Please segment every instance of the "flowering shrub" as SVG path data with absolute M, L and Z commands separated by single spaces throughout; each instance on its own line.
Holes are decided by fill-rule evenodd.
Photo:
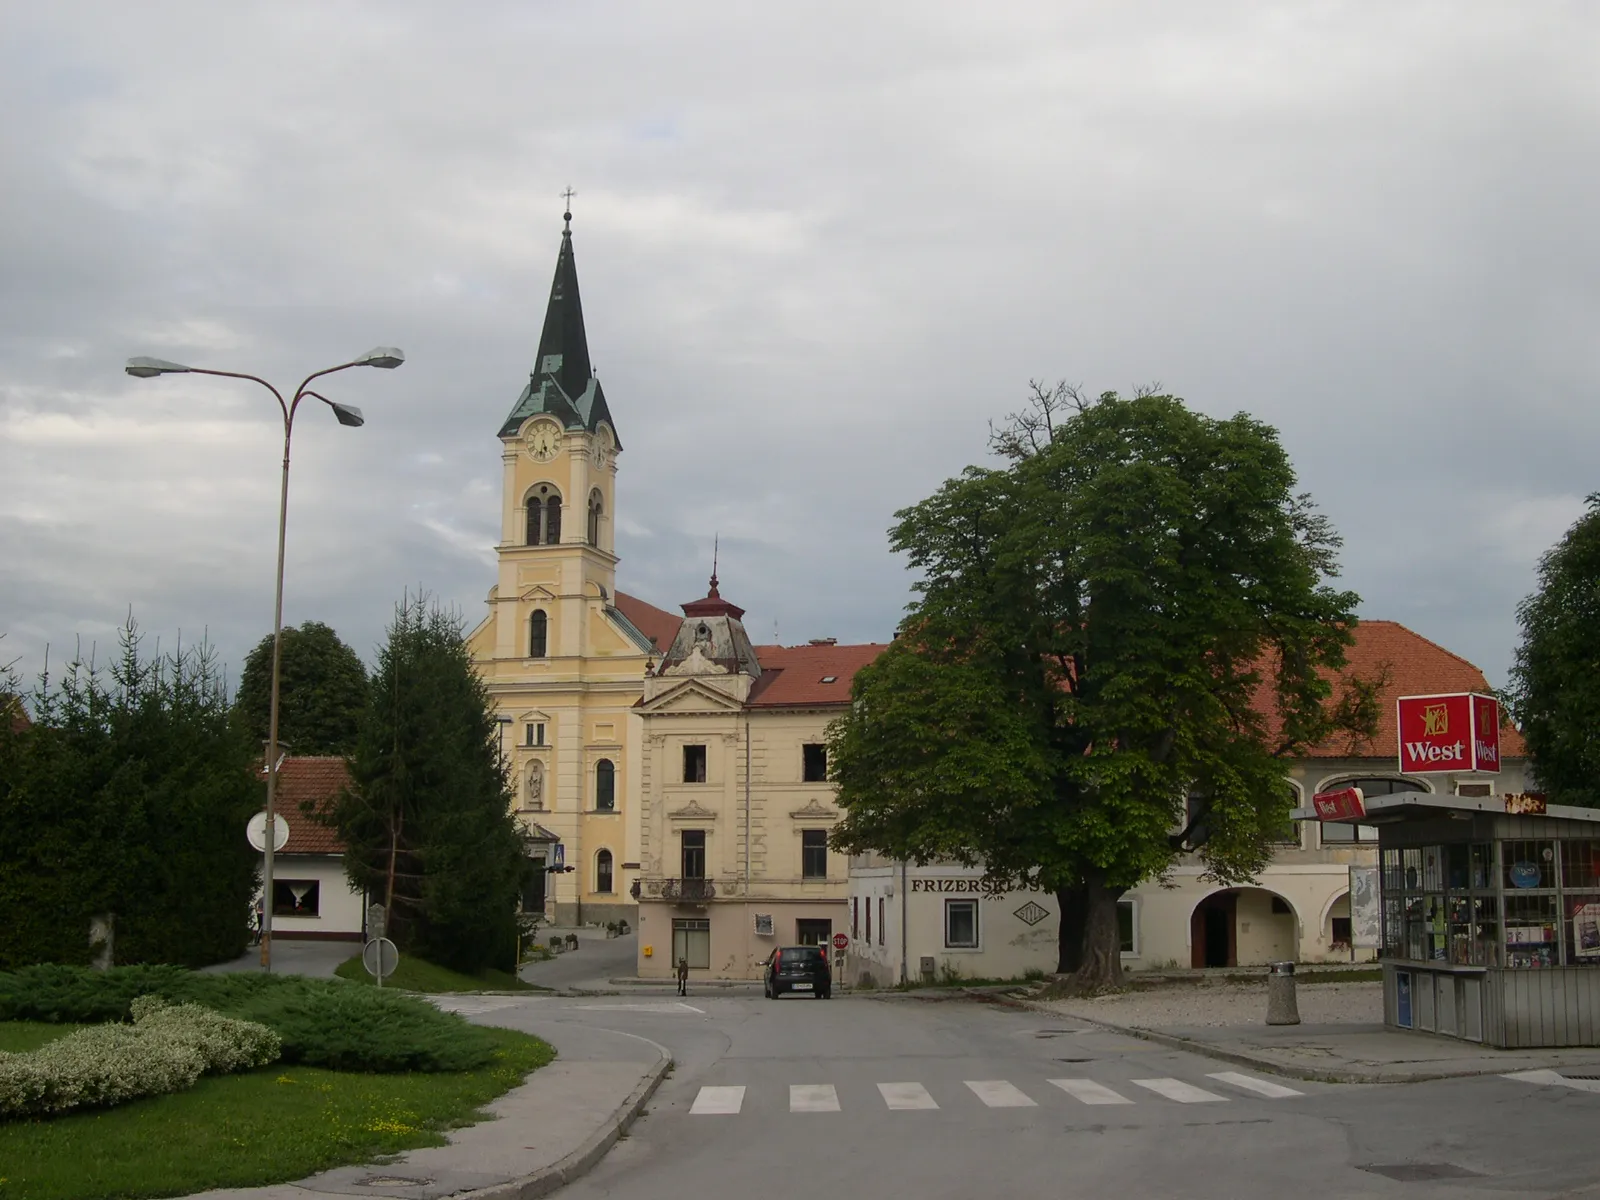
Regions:
M 168 1006 L 157 997 L 142 997 L 134 1002 L 135 1025 L 107 1024 L 79 1031 L 25 1054 L 0 1054 L 0 1118 L 53 1115 L 77 1108 L 109 1106 L 137 1098 L 188 1089 L 204 1072 L 223 1073 L 275 1061 L 280 1049 L 278 1036 L 263 1026 L 224 1017 L 195 1005 Z

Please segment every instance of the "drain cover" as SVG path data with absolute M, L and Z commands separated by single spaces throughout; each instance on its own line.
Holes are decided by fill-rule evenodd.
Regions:
M 1562 1077 L 1566 1079 L 1592 1081 L 1600 1080 L 1600 1074 L 1584 1074 L 1569 1072 L 1563 1072 Z
M 376 1175 L 364 1178 L 359 1181 L 360 1186 L 375 1187 L 394 1187 L 398 1186 L 411 1187 L 429 1186 L 435 1181 L 430 1178 L 421 1178 L 394 1176 L 380 1176 Z
M 1477 1177 L 1480 1173 L 1448 1163 L 1407 1163 L 1386 1165 L 1364 1165 L 1360 1169 L 1401 1182 L 1419 1182 L 1442 1179 Z

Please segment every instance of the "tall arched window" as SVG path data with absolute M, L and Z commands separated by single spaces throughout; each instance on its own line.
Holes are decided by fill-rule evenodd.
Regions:
M 548 618 L 544 610 L 534 610 L 529 619 L 529 630 L 530 634 L 529 649 L 529 658 L 542 658 L 547 656 L 547 634 Z
M 561 498 L 556 488 L 549 484 L 540 484 L 530 493 L 525 504 L 525 545 L 547 545 L 560 544 Z
M 601 493 L 597 489 L 591 493 L 588 506 L 588 518 L 587 539 L 589 546 L 600 547 L 600 521 L 602 513 L 602 500 Z
M 596 856 L 594 890 L 598 893 L 611 893 L 613 889 L 613 857 L 610 851 L 601 849 Z
M 615 811 L 615 774 L 614 765 L 610 759 L 602 759 L 597 762 L 595 770 L 596 809 L 600 811 Z
M 561 500 L 559 495 L 552 495 L 546 500 L 545 511 L 545 544 L 553 545 L 561 543 Z

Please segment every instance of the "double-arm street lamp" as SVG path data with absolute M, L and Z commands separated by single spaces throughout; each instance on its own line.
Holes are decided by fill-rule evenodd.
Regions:
M 279 391 L 265 380 L 250 374 L 193 367 L 155 358 L 137 357 L 127 360 L 126 374 L 140 378 L 186 373 L 250 380 L 267 388 L 279 403 L 283 421 L 283 451 L 278 536 L 268 744 L 266 763 L 267 785 L 266 789 L 261 922 L 261 965 L 271 971 L 271 939 L 275 837 L 275 795 L 279 761 L 279 701 L 284 564 L 291 439 L 294 419 L 301 401 L 309 396 L 327 405 L 341 425 L 359 428 L 365 421 L 359 408 L 335 402 L 310 389 L 310 384 L 321 377 L 358 366 L 394 369 L 404 362 L 404 353 L 395 347 L 378 347 L 355 359 L 308 375 L 287 402 Z

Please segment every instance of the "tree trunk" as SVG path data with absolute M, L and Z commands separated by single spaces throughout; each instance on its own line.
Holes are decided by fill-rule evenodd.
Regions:
M 1087 992 L 1120 986 L 1122 982 L 1118 920 L 1118 902 L 1125 889 L 1108 885 L 1096 874 L 1088 877 L 1083 887 L 1085 913 L 1080 958 L 1074 974 L 1074 983 L 1078 989 Z
M 1069 888 L 1058 888 L 1056 894 L 1060 915 L 1058 930 L 1058 963 L 1056 971 L 1061 974 L 1075 974 L 1081 966 L 1084 941 L 1085 922 L 1087 913 L 1084 886 L 1080 884 Z

